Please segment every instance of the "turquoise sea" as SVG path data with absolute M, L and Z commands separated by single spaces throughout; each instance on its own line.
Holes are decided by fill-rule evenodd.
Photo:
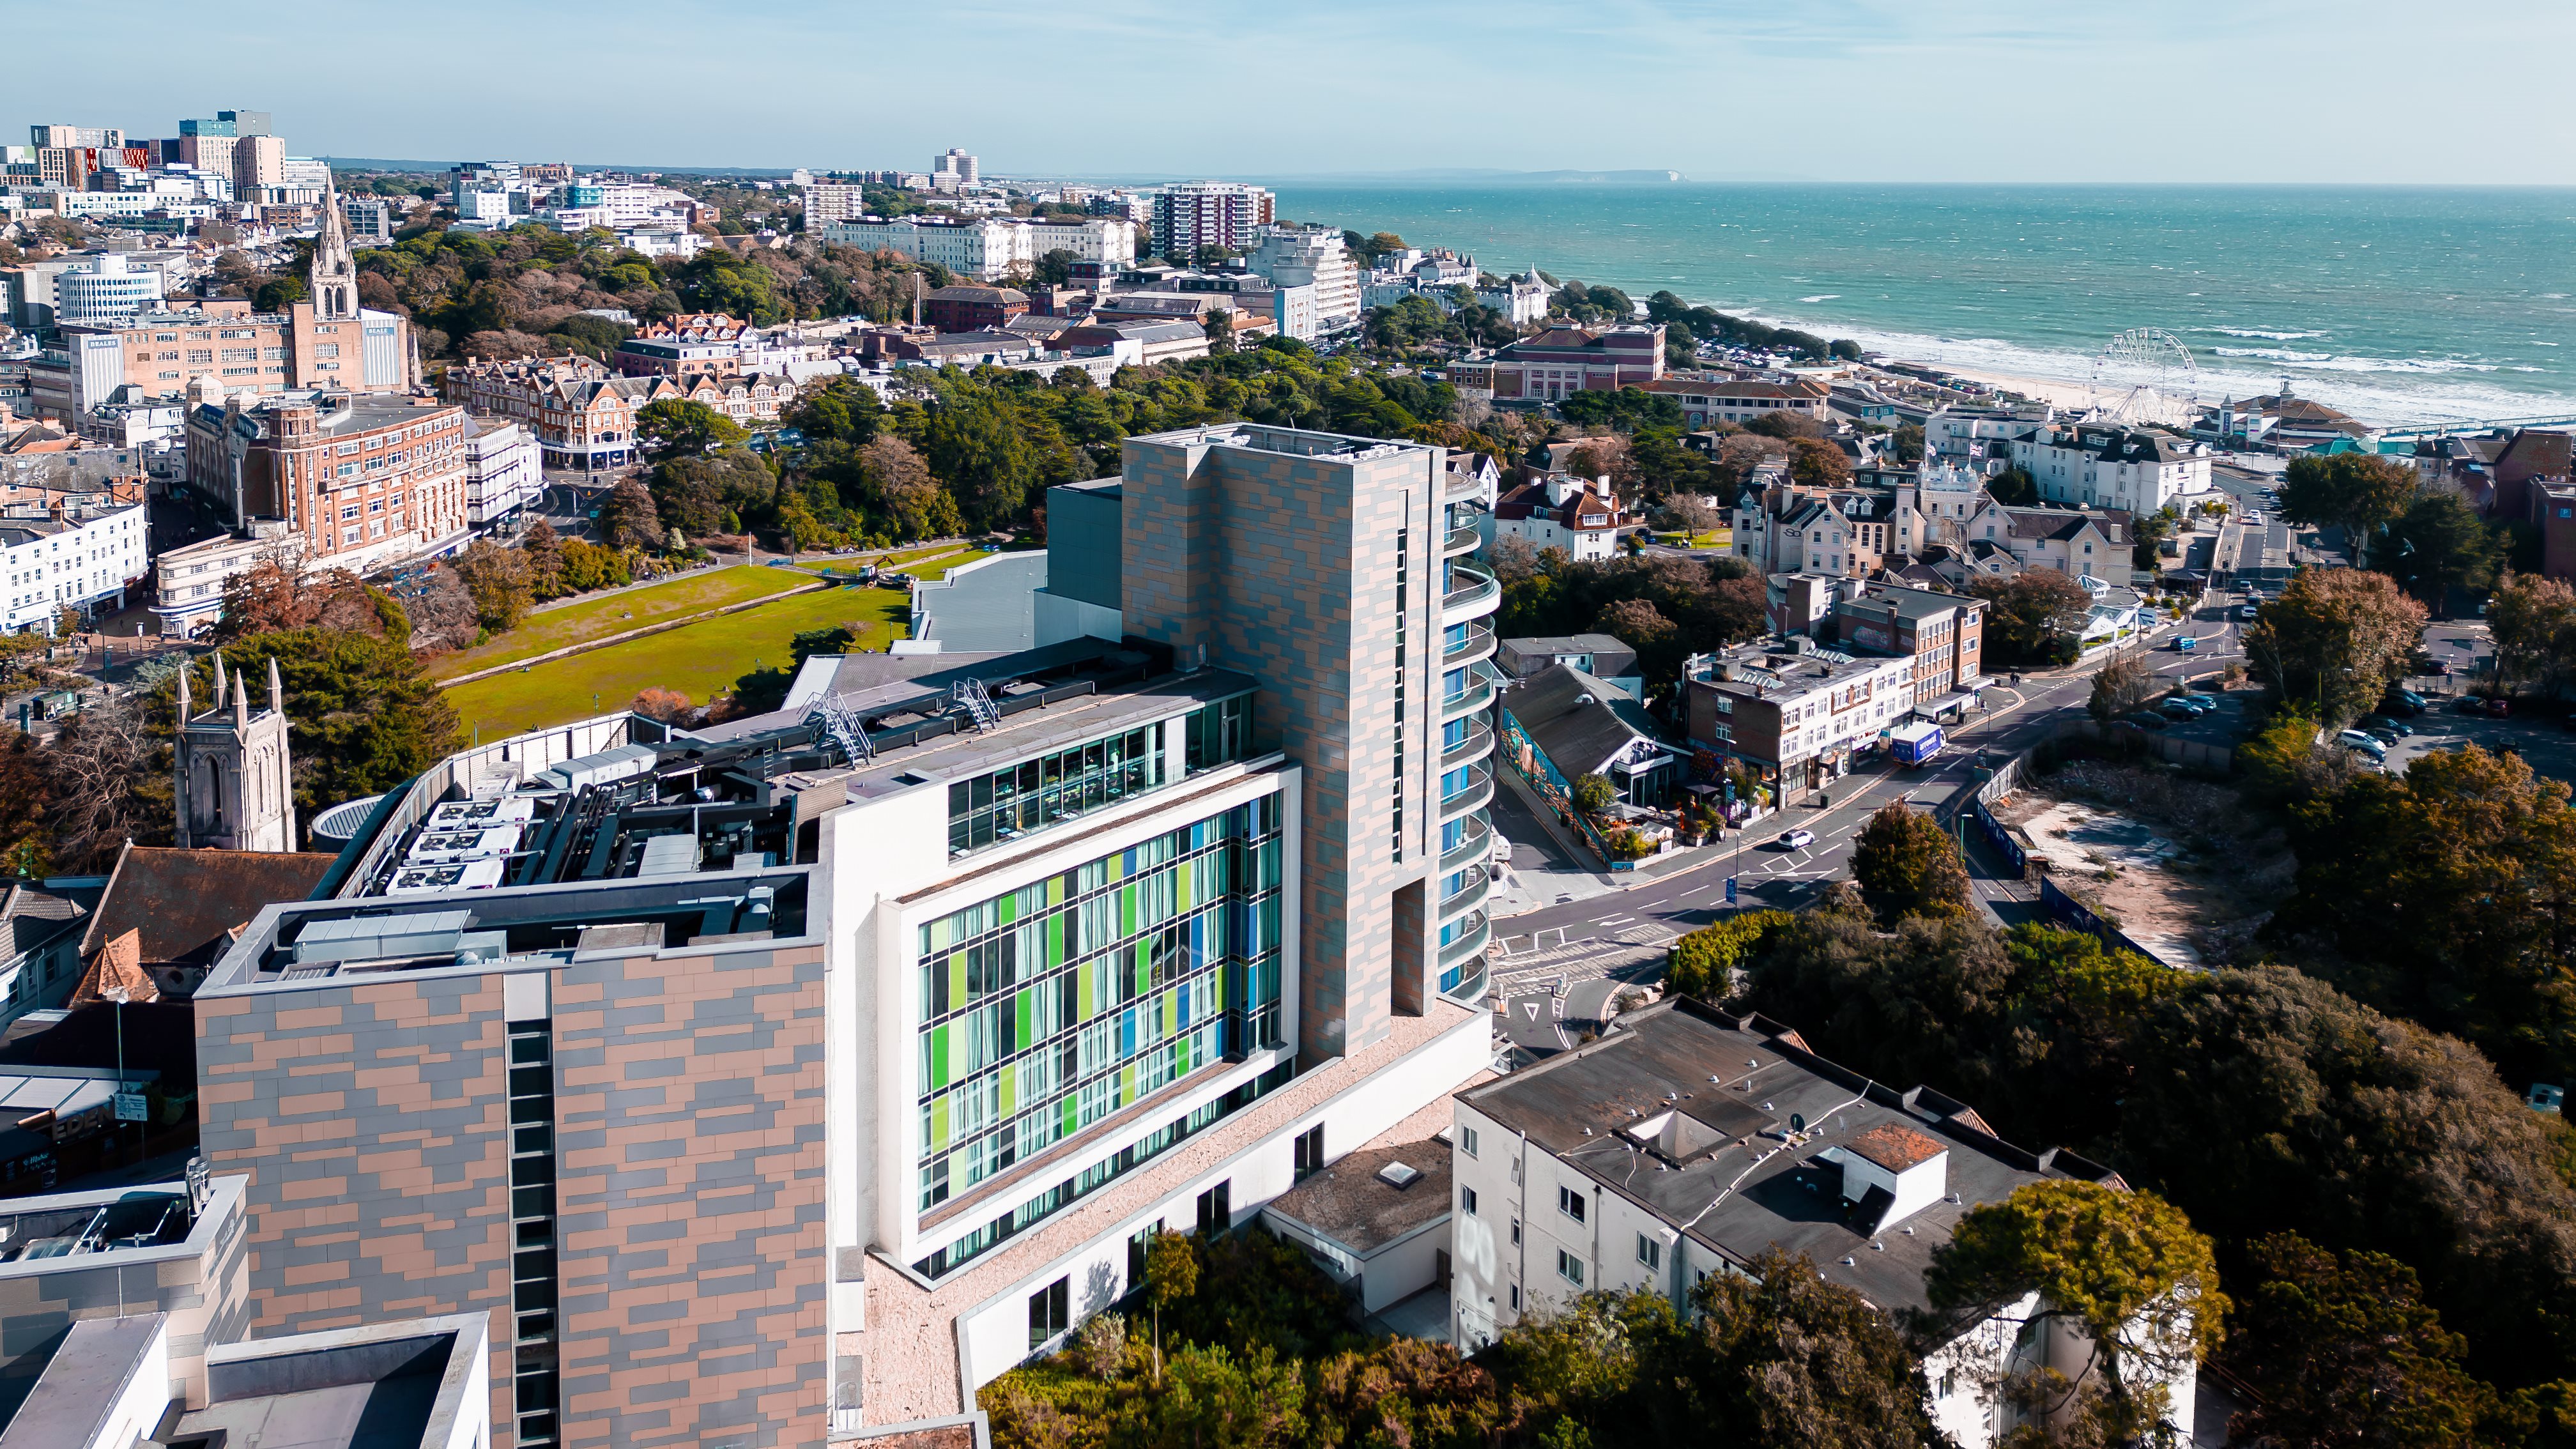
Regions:
M 2128 328 L 2163 328 L 2191 351 L 2201 401 L 2272 391 L 2285 376 L 2297 391 L 2385 424 L 2576 414 L 2576 189 L 1742 184 L 1596 185 L 1302 185 L 1277 186 L 1279 214 L 1469 252 L 1490 272 L 1539 267 L 1555 277 L 1616 285 L 1638 299 L 1666 288 L 1693 302 L 1802 327 L 1916 360 L 2082 384 L 2105 342 Z

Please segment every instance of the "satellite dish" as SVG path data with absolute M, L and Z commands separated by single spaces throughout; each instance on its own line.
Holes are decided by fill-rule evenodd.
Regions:
M 1793 1132 L 1803 1132 L 1806 1127 L 1806 1121 L 1802 1113 L 1793 1113 L 1791 1119 L 1791 1127 Z

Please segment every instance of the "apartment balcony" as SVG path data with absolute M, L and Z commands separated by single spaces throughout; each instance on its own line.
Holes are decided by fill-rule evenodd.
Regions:
M 1455 745 L 1444 747 L 1440 761 L 1440 771 L 1444 774 L 1457 767 L 1485 757 L 1493 749 L 1493 729 L 1481 719 L 1471 719 L 1465 737 Z
M 1441 663 L 1444 669 L 1455 667 L 1463 662 L 1490 657 L 1495 651 L 1497 643 L 1493 629 L 1481 625 L 1470 624 L 1465 638 L 1444 650 Z
M 1444 875 L 1460 868 L 1472 861 L 1481 861 L 1490 854 L 1494 834 L 1486 816 L 1478 814 L 1468 818 L 1468 828 L 1457 845 L 1443 852 L 1439 859 L 1439 870 Z
M 1450 529 L 1444 537 L 1443 556 L 1456 557 L 1474 553 L 1482 544 L 1481 532 L 1471 524 Z
M 1481 488 L 1471 478 L 1452 474 L 1444 479 L 1442 498 L 1444 502 L 1481 499 Z
M 1491 940 L 1491 924 L 1482 912 L 1477 912 L 1468 917 L 1451 941 L 1439 948 L 1438 960 L 1443 971 L 1474 958 L 1479 958 Z
M 1484 708 L 1492 703 L 1496 688 L 1496 678 L 1489 665 L 1478 663 L 1469 666 L 1470 683 L 1463 689 L 1442 699 L 1439 709 L 1441 723 Z
M 1441 608 L 1441 624 L 1445 626 L 1493 613 L 1499 607 L 1500 585 L 1488 571 L 1461 563 L 1454 563 L 1449 566 L 1460 585 L 1443 596 Z
M 1462 889 L 1440 901 L 1435 922 L 1445 924 L 1482 905 L 1490 892 L 1492 884 L 1489 874 L 1480 868 L 1471 873 L 1470 880 Z
M 1441 799 L 1438 815 L 1442 823 L 1486 806 L 1493 796 L 1493 781 L 1490 769 L 1470 766 L 1468 783 Z

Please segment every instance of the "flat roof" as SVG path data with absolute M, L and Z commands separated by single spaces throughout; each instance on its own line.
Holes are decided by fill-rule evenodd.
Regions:
M 1451 1213 L 1452 1149 L 1445 1137 L 1455 1116 L 1451 1097 L 1442 1096 L 1266 1204 L 1264 1212 L 1279 1216 L 1358 1254 L 1367 1254 Z M 1397 1162 L 1419 1174 L 1401 1188 L 1379 1174 Z M 1481 1072 L 1461 1087 L 1466 1091 L 1495 1078 L 1492 1072 Z

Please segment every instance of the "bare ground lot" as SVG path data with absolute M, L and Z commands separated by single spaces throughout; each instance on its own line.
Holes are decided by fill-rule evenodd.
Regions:
M 2232 787 L 2166 769 L 2078 760 L 2037 779 L 1997 808 L 1997 819 L 2023 837 L 2035 859 L 2061 887 L 2109 916 L 2133 939 L 2174 964 L 2229 965 L 2254 958 L 2253 935 L 2288 890 L 2297 865 L 2279 830 L 2247 812 Z

